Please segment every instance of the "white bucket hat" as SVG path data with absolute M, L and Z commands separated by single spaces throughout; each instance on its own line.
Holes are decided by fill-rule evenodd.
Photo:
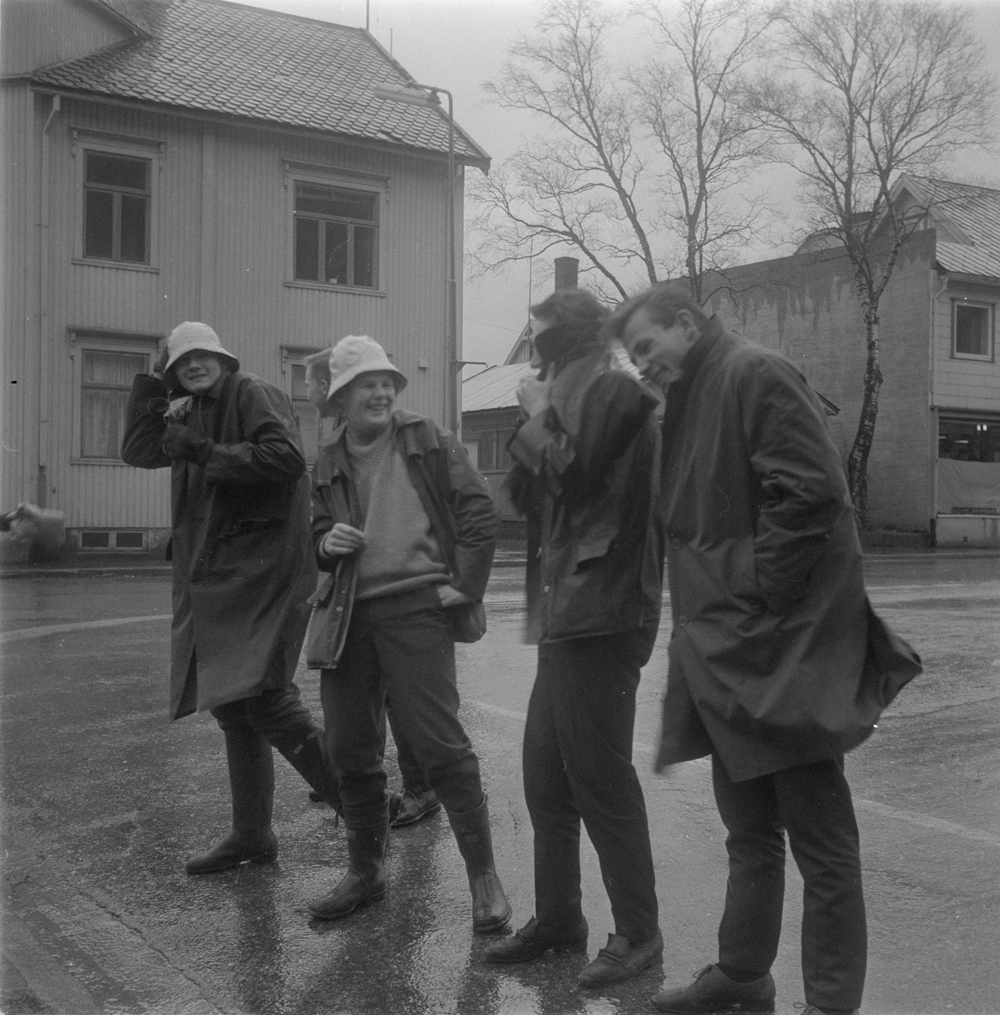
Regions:
M 382 346 L 371 337 L 349 335 L 340 340 L 329 352 L 330 381 L 327 395 L 328 399 L 338 390 L 344 387 L 359 374 L 370 372 L 386 372 L 392 375 L 397 393 L 407 386 L 407 378 L 392 364 Z
M 189 352 L 196 350 L 209 352 L 230 360 L 234 371 L 239 371 L 239 360 L 222 347 L 219 337 L 212 328 L 202 322 L 184 322 L 176 327 L 165 340 L 168 357 L 164 370 L 164 374 L 168 373 L 179 358 Z

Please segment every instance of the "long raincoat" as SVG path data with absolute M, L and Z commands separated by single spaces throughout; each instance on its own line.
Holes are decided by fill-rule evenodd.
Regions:
M 668 575 L 674 624 L 657 767 L 717 752 L 732 780 L 740 781 L 843 754 L 869 736 L 881 710 L 920 669 L 918 656 L 877 618 L 870 607 L 863 582 L 861 550 L 843 468 L 819 401 L 797 369 L 783 355 L 730 335 L 713 318 L 682 364 L 683 377 L 669 387 L 664 425 L 663 493 Z
M 166 425 L 156 403 L 168 395 L 164 383 L 150 375 L 137 375 L 131 391 L 121 457 L 130 465 L 147 469 L 172 468 L 172 508 L 173 616 L 171 654 L 170 715 L 174 718 L 291 685 L 309 617 L 308 599 L 316 585 L 316 568 L 310 540 L 309 483 L 298 427 L 288 397 L 275 386 L 249 374 L 225 374 L 209 394 L 195 396 L 185 424 L 216 442 L 205 465 L 170 460 L 161 449 Z

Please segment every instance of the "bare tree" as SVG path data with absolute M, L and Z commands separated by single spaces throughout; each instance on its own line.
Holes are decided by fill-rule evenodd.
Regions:
M 470 190 L 480 209 L 475 221 L 489 241 L 479 256 L 480 265 L 492 266 L 539 255 L 555 247 L 574 246 L 621 298 L 627 296 L 627 269 L 638 262 L 651 282 L 657 279 L 657 264 L 637 196 L 644 165 L 633 141 L 629 101 L 605 52 L 606 35 L 617 19 L 596 0 L 550 0 L 539 21 L 537 38 L 522 38 L 513 46 L 499 80 L 483 86 L 491 101 L 504 108 L 531 111 L 543 121 L 543 129 L 488 178 L 478 179 Z
M 862 406 L 856 435 L 848 459 L 848 482 L 861 526 L 868 526 L 867 467 L 876 427 L 882 374 L 880 358 L 879 303 L 894 270 L 901 246 L 924 219 L 894 203 L 891 184 L 903 172 L 926 174 L 961 146 L 986 142 L 994 83 L 983 67 L 981 47 L 969 27 L 969 11 L 932 2 L 893 2 L 889 0 L 820 0 L 809 5 L 794 5 L 784 14 L 783 69 L 760 80 L 751 92 L 749 108 L 785 147 L 786 160 L 801 172 L 815 224 L 843 244 L 853 270 L 855 289 L 865 326 L 866 354 Z
M 760 198 L 737 193 L 767 154 L 767 138 L 741 101 L 745 74 L 763 53 L 767 32 L 779 14 L 777 8 L 752 0 L 683 0 L 668 14 L 660 4 L 646 0 L 634 9 L 652 24 L 658 53 L 632 76 L 640 114 L 666 162 L 657 174 L 671 202 L 685 252 L 684 265 L 693 297 L 702 303 L 702 276 L 750 240 L 765 210 Z
M 535 37 L 516 43 L 498 81 L 485 85 L 486 94 L 500 107 L 533 112 L 544 127 L 488 178 L 476 180 L 470 191 L 479 211 L 474 220 L 483 239 L 475 256 L 483 270 L 558 248 L 572 247 L 601 279 L 600 288 L 621 299 L 635 286 L 678 274 L 686 274 L 700 298 L 700 275 L 747 237 L 761 208 L 742 205 L 734 192 L 761 153 L 733 96 L 772 16 L 749 0 L 683 0 L 673 7 L 677 24 L 651 0 L 644 0 L 632 12 L 649 20 L 657 34 L 657 53 L 638 70 L 618 69 L 608 54 L 609 41 L 622 16 L 595 0 L 548 0 Z

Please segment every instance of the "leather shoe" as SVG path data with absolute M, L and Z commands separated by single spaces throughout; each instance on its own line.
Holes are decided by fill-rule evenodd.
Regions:
M 653 938 L 643 944 L 632 945 L 628 939 L 620 935 L 610 933 L 607 946 L 599 951 L 598 956 L 581 971 L 578 980 L 581 987 L 594 987 L 614 983 L 633 978 L 646 969 L 662 961 L 663 941 L 661 933 L 658 929 Z
M 683 988 L 672 988 L 663 990 L 651 999 L 652 1005 L 660 1011 L 682 1015 L 692 1015 L 737 1012 L 774 1012 L 775 988 L 773 980 L 769 973 L 756 980 L 741 983 L 730 978 L 716 965 L 708 965 L 697 973 L 694 982 Z
M 486 948 L 484 954 L 487 962 L 504 964 L 526 962 L 537 959 L 548 951 L 563 952 L 582 952 L 586 950 L 589 930 L 586 920 L 582 918 L 576 926 L 568 929 L 553 929 L 541 924 L 533 916 L 526 925 L 510 937 Z
M 408 789 L 404 789 L 398 812 L 390 824 L 392 828 L 401 828 L 411 825 L 439 811 L 442 805 L 431 788 L 424 791 L 413 792 Z

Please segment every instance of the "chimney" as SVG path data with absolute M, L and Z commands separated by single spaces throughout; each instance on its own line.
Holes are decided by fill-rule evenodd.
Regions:
M 578 288 L 578 259 L 573 257 L 558 257 L 554 259 L 555 279 L 555 291 L 569 290 Z

